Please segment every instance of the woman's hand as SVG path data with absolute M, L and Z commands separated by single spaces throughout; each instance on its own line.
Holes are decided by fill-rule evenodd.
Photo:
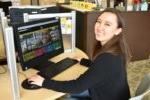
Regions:
M 44 79 L 44 78 L 39 75 L 35 75 L 31 76 L 29 79 L 28 77 L 28 81 L 32 81 L 31 84 L 35 84 L 39 86 L 42 86 Z
M 82 57 L 78 57 L 76 56 L 72 58 L 75 59 L 79 62 L 81 61 Z

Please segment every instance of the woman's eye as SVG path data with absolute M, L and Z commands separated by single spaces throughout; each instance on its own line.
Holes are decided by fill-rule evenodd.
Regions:
M 104 24 L 107 26 L 111 26 L 112 25 L 108 23 Z
M 100 23 L 102 22 L 97 20 L 96 23 Z

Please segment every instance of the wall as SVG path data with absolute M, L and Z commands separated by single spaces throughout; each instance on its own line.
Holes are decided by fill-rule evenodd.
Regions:
M 31 5 L 31 0 L 20 0 L 21 5 Z
M 131 48 L 132 56 L 132 60 L 140 60 L 149 58 L 150 54 L 150 27 L 150 20 L 149 15 L 150 17 L 150 11 L 146 11 L 148 12 L 123 12 L 123 14 L 126 24 L 126 30 L 127 38 L 126 38 L 130 48 Z M 87 14 L 87 20 L 86 18 L 87 24 L 86 28 L 87 27 L 86 31 L 87 37 L 86 50 L 87 54 L 91 57 L 92 56 L 93 48 L 93 44 L 95 40 L 94 37 L 94 23 L 96 19 L 100 12 L 90 12 L 88 13 Z M 88 42 L 89 41 L 91 42 Z

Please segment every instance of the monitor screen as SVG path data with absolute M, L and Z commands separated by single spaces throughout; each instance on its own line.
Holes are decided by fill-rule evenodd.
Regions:
M 50 63 L 49 59 L 64 52 L 62 36 L 61 32 L 60 23 L 60 19 L 58 18 L 47 18 L 49 19 L 45 19 L 29 22 L 25 23 L 15 24 L 13 25 L 15 38 L 16 45 L 18 54 L 23 70 L 25 70 L 32 67 L 37 69 L 40 70 L 44 67 L 47 67 L 47 65 L 43 65 Z

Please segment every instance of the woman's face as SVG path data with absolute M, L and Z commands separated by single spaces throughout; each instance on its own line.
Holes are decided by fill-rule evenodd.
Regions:
M 117 17 L 115 14 L 109 12 L 105 12 L 99 16 L 96 22 L 95 27 L 95 34 L 96 40 L 101 42 L 102 46 L 103 45 L 106 43 L 116 35 L 118 35 L 122 30 L 122 28 L 118 28 Z

